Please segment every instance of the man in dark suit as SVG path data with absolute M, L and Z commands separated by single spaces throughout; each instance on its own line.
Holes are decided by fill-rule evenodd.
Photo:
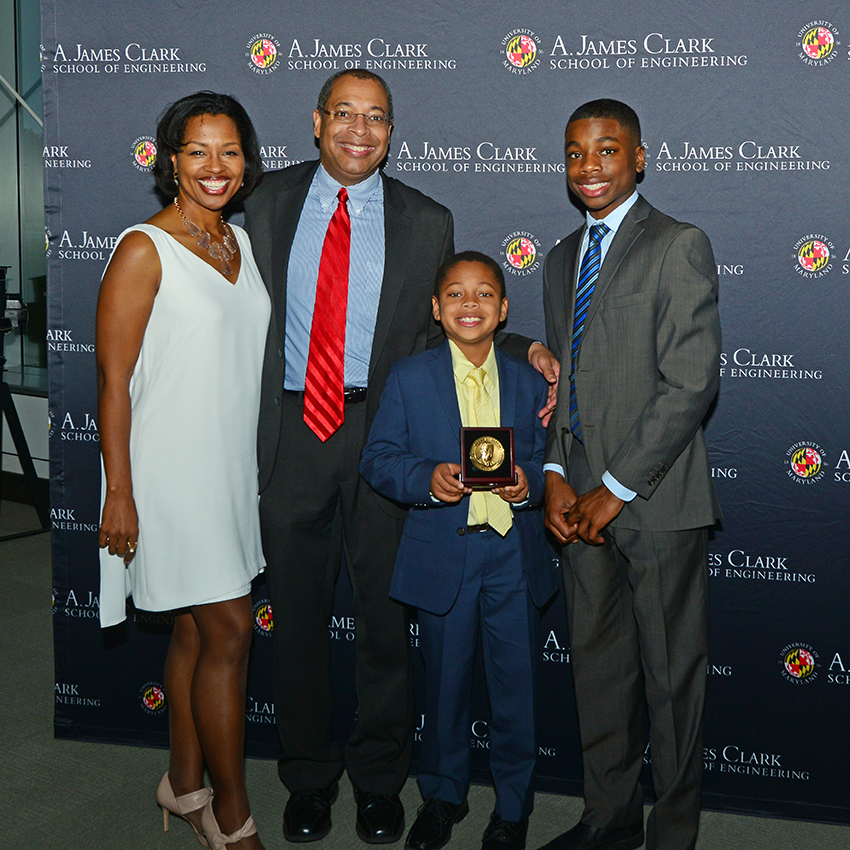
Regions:
M 385 81 L 366 70 L 351 70 L 334 75 L 323 85 L 312 120 L 321 158 L 268 175 L 246 204 L 246 222 L 257 262 L 272 299 L 272 317 L 265 356 L 259 428 L 260 508 L 268 584 L 275 620 L 274 679 L 275 709 L 282 750 L 278 773 L 291 793 L 284 814 L 284 836 L 293 842 L 321 839 L 331 828 L 331 809 L 343 768 L 347 768 L 358 800 L 357 833 L 367 843 L 389 843 L 404 834 L 404 815 L 398 792 L 407 777 L 414 729 L 408 650 L 408 625 L 403 607 L 389 600 L 390 580 L 405 512 L 373 492 L 358 475 L 359 461 L 389 368 L 395 360 L 437 344 L 442 334 L 429 315 L 429 300 L 436 268 L 453 250 L 453 221 L 447 208 L 377 170 L 387 155 L 392 125 L 392 99 Z M 314 333 L 314 312 L 325 237 L 341 206 L 350 220 L 350 266 L 344 339 L 344 421 L 329 435 L 318 436 L 305 421 L 305 384 Z M 356 630 L 358 718 L 343 757 L 331 740 L 332 710 L 328 627 L 343 544 L 352 585 Z M 536 365 L 543 370 L 548 350 L 535 346 Z
M 706 234 L 660 213 L 636 193 L 636 180 L 646 161 L 635 111 L 614 100 L 586 103 L 571 116 L 566 129 L 567 185 L 587 209 L 587 223 L 549 252 L 544 271 L 544 297 L 550 348 L 562 358 L 558 406 L 546 440 L 546 524 L 564 546 L 564 573 L 573 669 L 583 751 L 586 808 L 578 825 L 545 846 L 554 850 L 629 850 L 643 845 L 642 793 L 639 782 L 644 753 L 644 706 L 648 706 L 653 778 L 657 800 L 647 824 L 646 847 L 655 850 L 694 848 L 699 820 L 702 761 L 702 729 L 707 659 L 707 529 L 719 516 L 701 424 L 718 389 L 720 336 L 715 263 Z

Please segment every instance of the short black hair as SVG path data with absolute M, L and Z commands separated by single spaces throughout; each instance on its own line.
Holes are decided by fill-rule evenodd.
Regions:
M 586 103 L 578 107 L 568 119 L 567 126 L 575 121 L 586 119 L 612 119 L 617 121 L 624 130 L 631 134 L 637 147 L 641 144 L 641 134 L 640 121 L 634 109 L 622 102 L 612 99 L 597 99 Z
M 244 182 L 231 201 L 241 201 L 252 192 L 262 175 L 263 167 L 256 132 L 250 119 L 242 105 L 233 96 L 204 90 L 187 96 L 168 106 L 159 119 L 156 132 L 157 155 L 153 167 L 153 172 L 158 186 L 168 197 L 176 197 L 178 190 L 173 174 L 174 170 L 170 155 L 178 153 L 183 147 L 186 125 L 190 119 L 200 115 L 225 115 L 233 121 L 238 131 L 245 162 Z
M 437 272 L 435 279 L 434 296 L 439 299 L 442 286 L 452 269 L 463 262 L 474 262 L 482 264 L 491 271 L 499 286 L 500 299 L 504 300 L 507 296 L 504 274 L 502 269 L 498 262 L 483 253 L 472 250 L 467 250 L 450 256 L 442 263 Z
M 381 85 L 385 93 L 388 104 L 388 113 L 387 117 L 391 120 L 393 119 L 393 105 L 392 94 L 386 81 L 378 75 L 365 69 L 359 68 L 345 69 L 335 73 L 328 78 L 323 85 L 320 91 L 317 102 L 317 106 L 320 111 L 327 111 L 326 107 L 331 94 L 334 83 L 340 78 L 346 76 L 351 76 L 357 79 L 368 80 L 374 81 Z

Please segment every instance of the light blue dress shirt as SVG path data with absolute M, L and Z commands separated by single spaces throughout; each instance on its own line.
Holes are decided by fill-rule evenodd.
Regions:
M 378 171 L 360 183 L 347 187 L 351 230 L 349 285 L 346 322 L 344 382 L 346 387 L 367 387 L 369 364 L 385 264 L 385 230 L 383 184 Z M 341 187 L 320 164 L 308 191 L 290 252 L 287 282 L 285 343 L 285 390 L 304 390 L 321 252 L 328 225 L 337 207 L 337 195 Z

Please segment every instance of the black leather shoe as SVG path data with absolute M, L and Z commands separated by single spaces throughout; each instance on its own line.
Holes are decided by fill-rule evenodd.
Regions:
M 403 804 L 397 794 L 378 793 L 358 790 L 355 786 L 354 794 L 357 805 L 356 833 L 365 843 L 376 844 L 394 843 L 402 837 L 405 825 Z
M 624 828 L 605 828 L 592 826 L 580 821 L 576 826 L 539 849 L 542 850 L 636 850 L 644 844 L 644 833 L 642 821 Z
M 417 817 L 408 835 L 405 845 L 406 850 L 440 850 L 450 839 L 453 825 L 461 821 L 469 811 L 468 801 L 464 800 L 460 805 L 454 805 L 438 799 L 433 798 L 425 801 L 418 811 Z
M 494 811 L 482 838 L 482 850 L 525 850 L 528 825 L 528 816 L 516 822 L 503 821 Z
M 337 798 L 339 789 L 338 782 L 334 782 L 332 785 L 322 788 L 297 791 L 292 793 L 285 807 L 283 818 L 283 833 L 286 840 L 295 843 L 319 840 L 329 833 L 332 825 L 331 818 L 331 807 Z

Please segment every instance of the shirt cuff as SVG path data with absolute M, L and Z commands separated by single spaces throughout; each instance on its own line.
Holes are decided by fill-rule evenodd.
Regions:
M 564 471 L 563 467 L 559 464 L 553 463 L 545 463 L 543 467 L 544 473 L 548 471 L 552 471 L 558 473 L 563 478 L 565 478 Z
M 619 483 L 607 469 L 602 476 L 602 483 L 616 496 L 626 502 L 630 502 L 636 497 L 637 493 L 627 488 Z

